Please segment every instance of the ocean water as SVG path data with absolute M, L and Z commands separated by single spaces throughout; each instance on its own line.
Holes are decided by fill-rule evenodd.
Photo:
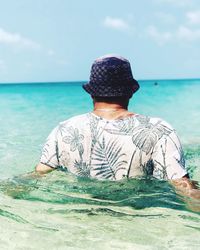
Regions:
M 200 206 L 199 202 L 177 195 L 168 182 L 143 179 L 137 179 L 116 182 L 100 181 L 78 178 L 72 175 L 57 171 L 52 172 L 43 177 L 33 177 L 25 175 L 32 171 L 38 162 L 42 146 L 49 133 L 58 123 L 72 116 L 92 111 L 92 102 L 89 96 L 81 89 L 81 83 L 72 83 L 16 84 L 0 84 L 0 91 L 0 244 L 0 249 L 104 249 L 199 249 L 200 243 L 200 213 L 194 209 Z M 140 81 L 141 88 L 134 96 L 131 101 L 129 110 L 137 113 L 160 117 L 168 121 L 176 130 L 183 144 L 187 168 L 193 179 L 200 183 L 200 79 L 191 80 L 163 80 L 157 81 L 158 85 L 154 85 L 154 81 Z

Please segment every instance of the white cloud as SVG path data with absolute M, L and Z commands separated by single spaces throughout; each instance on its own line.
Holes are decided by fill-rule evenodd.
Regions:
M 104 24 L 105 27 L 114 29 L 119 30 L 128 30 L 130 27 L 128 23 L 122 19 L 120 18 L 115 18 L 107 16 L 104 20 L 103 24 Z
M 194 3 L 193 2 L 192 0 L 154 0 L 155 3 L 164 4 L 169 4 L 173 6 L 181 7 L 185 7 L 190 6 Z
M 12 45 L 16 45 L 33 49 L 39 49 L 41 46 L 37 43 L 33 41 L 30 39 L 24 37 L 17 33 L 13 33 L 5 31 L 4 29 L 0 28 L 0 43 L 2 43 Z
M 188 41 L 190 42 L 200 40 L 200 29 L 191 29 L 187 27 L 183 26 L 180 26 L 177 32 L 177 36 L 180 40 L 181 38 L 181 41 Z
M 162 32 L 158 31 L 158 29 L 154 26 L 149 26 L 147 29 L 147 34 L 159 45 L 163 45 L 168 42 L 171 41 L 172 37 L 173 36 L 171 32 Z
M 167 31 L 161 32 L 154 26 L 149 26 L 147 29 L 147 35 L 155 41 L 160 46 L 165 44 L 169 42 L 175 42 L 179 41 L 179 42 L 187 44 L 193 42 L 200 40 L 200 29 L 192 29 L 185 26 L 181 26 L 176 30 L 173 32 L 169 32 Z
M 186 17 L 187 17 L 190 24 L 200 24 L 200 10 L 196 10 L 198 11 L 191 11 L 187 13 L 186 12 Z
M 163 12 L 158 12 L 154 14 L 156 15 L 155 16 L 159 19 L 159 21 L 165 22 L 163 23 L 170 24 L 175 23 L 176 19 L 175 21 L 175 18 L 172 14 Z
M 56 54 L 54 50 L 50 49 L 47 51 L 47 54 L 50 56 L 54 56 Z

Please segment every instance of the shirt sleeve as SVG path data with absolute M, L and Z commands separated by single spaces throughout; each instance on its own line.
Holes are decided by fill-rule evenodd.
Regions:
M 179 139 L 174 130 L 169 134 L 170 135 L 164 136 L 159 140 L 155 146 L 152 156 L 153 163 L 154 167 L 153 174 L 154 177 L 160 179 L 177 179 L 182 177 L 186 175 L 187 173 L 186 169 L 185 168 L 185 160 L 183 150 Z
M 54 128 L 47 138 L 45 144 L 44 144 L 40 160 L 40 163 L 44 164 L 53 168 L 57 168 L 59 165 L 58 148 L 58 143 L 57 139 L 58 131 L 58 127 Z

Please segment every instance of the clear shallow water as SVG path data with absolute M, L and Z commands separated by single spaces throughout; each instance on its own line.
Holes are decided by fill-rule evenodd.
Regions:
M 182 197 L 176 195 L 170 185 L 166 182 L 151 180 L 133 180 L 114 183 L 110 182 L 101 182 L 84 179 L 80 179 L 62 172 L 54 172 L 42 178 L 24 177 L 23 174 L 33 170 L 38 161 L 42 144 L 51 130 L 57 123 L 74 115 L 90 111 L 92 103 L 88 95 L 82 89 L 78 83 L 66 84 L 0 85 L 0 209 L 0 249 L 123 249 L 198 249 L 200 242 L 199 237 L 200 229 L 199 225 L 200 219 L 199 213 L 192 212 Z M 183 144 L 189 170 L 195 180 L 200 181 L 200 102 L 199 98 L 200 88 L 200 80 L 187 80 L 183 81 L 158 81 L 159 85 L 155 86 L 153 81 L 147 81 L 141 82 L 141 90 L 135 95 L 130 104 L 130 110 L 135 112 L 164 118 L 176 128 Z

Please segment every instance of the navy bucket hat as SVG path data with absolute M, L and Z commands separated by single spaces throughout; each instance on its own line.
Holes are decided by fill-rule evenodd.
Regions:
M 126 96 L 130 98 L 139 88 L 139 84 L 133 77 L 131 68 L 130 64 L 128 60 L 120 56 L 110 55 L 106 55 L 95 60 L 92 66 L 90 76 L 90 81 L 83 85 L 84 90 L 88 92 L 91 96 L 98 97 L 115 97 Z

